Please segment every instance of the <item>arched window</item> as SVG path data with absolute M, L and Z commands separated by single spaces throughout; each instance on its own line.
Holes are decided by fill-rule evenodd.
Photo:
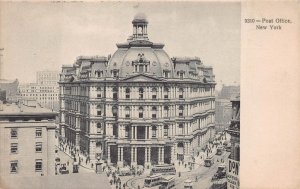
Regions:
M 140 106 L 138 110 L 139 114 L 139 118 L 143 118 L 143 107 Z
M 118 107 L 117 106 L 113 106 L 112 109 L 112 111 L 113 117 L 117 117 L 118 113 Z
M 154 106 L 152 108 L 152 117 L 154 120 L 157 116 L 157 108 L 158 107 Z
M 101 123 L 97 123 L 97 133 L 102 133 L 102 127 Z
M 179 99 L 183 99 L 184 97 L 184 92 L 183 88 L 179 88 Z
M 130 127 L 127 125 L 125 128 L 125 137 L 128 138 L 129 137 Z
M 113 89 L 113 99 L 116 100 L 117 100 L 118 96 L 118 90 L 115 86 Z
M 167 99 L 169 98 L 169 88 L 168 87 L 164 87 L 164 98 Z
M 125 93 L 125 98 L 128 99 L 130 98 L 130 88 L 126 88 Z
M 130 107 L 126 106 L 125 109 L 125 118 L 129 118 L 130 116 Z
M 139 88 L 139 99 L 143 99 L 144 89 L 143 88 Z
M 102 116 L 102 105 L 100 104 L 96 106 L 97 114 L 97 116 Z
M 179 117 L 182 117 L 183 115 L 184 109 L 183 105 L 180 105 L 179 108 Z
M 169 117 L 169 107 L 168 106 L 164 106 L 164 117 L 167 117 L 165 118 Z
M 168 136 L 168 129 L 169 129 L 168 125 L 164 125 L 164 136 Z
M 157 136 L 157 127 L 156 126 L 152 126 L 152 138 L 156 138 Z
M 97 98 L 102 98 L 102 88 L 101 87 L 97 87 L 96 91 L 97 93 Z
M 157 88 L 152 88 L 152 99 L 156 99 L 157 97 Z

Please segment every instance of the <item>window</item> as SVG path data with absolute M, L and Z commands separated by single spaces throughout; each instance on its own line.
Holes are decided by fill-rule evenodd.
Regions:
M 156 126 L 152 126 L 152 138 L 156 138 L 157 131 L 157 127 Z
M 97 89 L 97 98 L 101 98 L 102 96 L 102 90 L 99 86 Z
M 102 133 L 102 127 L 101 123 L 97 123 L 97 133 Z
M 165 87 L 164 90 L 164 98 L 167 99 L 168 99 L 169 88 Z
M 169 107 L 168 106 L 164 106 L 164 117 L 169 117 Z
M 164 128 L 164 136 L 168 136 L 168 125 L 165 125 Z
M 36 144 L 35 151 L 38 152 L 42 152 L 42 143 L 40 142 L 36 142 Z
M 156 117 L 157 112 L 157 108 L 158 107 L 154 106 L 152 108 L 152 118 L 155 119 Z
M 183 115 L 184 108 L 181 104 L 179 107 L 179 117 L 182 117 Z
M 128 88 L 126 88 L 125 93 L 125 98 L 128 99 L 130 98 L 130 89 Z
M 114 70 L 113 72 L 113 76 L 114 78 L 118 77 L 118 70 Z
M 129 136 L 129 126 L 126 126 L 125 131 L 125 137 L 128 138 Z
M 97 108 L 97 116 L 101 116 L 102 114 L 102 105 L 97 105 L 96 110 Z
M 165 78 L 169 78 L 169 71 L 164 71 L 164 76 Z
M 181 122 L 179 125 L 179 133 L 177 134 L 183 134 L 183 124 Z
M 36 137 L 42 137 L 42 129 L 40 128 L 36 128 L 35 135 L 36 133 Z
M 143 107 L 139 107 L 139 111 L 138 109 L 139 113 L 139 118 L 143 118 Z
M 184 92 L 183 88 L 180 88 L 179 91 L 179 99 L 183 99 L 184 93 Z
M 113 106 L 112 109 L 112 111 L 113 117 L 117 117 L 118 113 L 118 107 L 117 106 Z
M 115 86 L 113 89 L 113 99 L 116 100 L 117 100 L 118 96 L 118 90 Z
M 180 73 L 179 76 L 180 74 L 180 79 L 183 79 L 184 75 L 183 71 L 182 73 L 181 71 Z
M 11 143 L 11 153 L 14 154 L 18 153 L 18 143 Z
M 39 159 L 35 161 L 35 171 L 37 172 L 41 172 L 42 170 L 42 161 L 43 160 Z
M 11 138 L 18 138 L 18 132 L 17 128 L 12 128 L 11 131 Z
M 143 90 L 143 88 L 139 88 L 139 99 L 143 99 L 144 88 Z
M 11 161 L 10 164 L 10 173 L 17 173 L 18 171 L 18 161 Z
M 156 88 L 152 88 L 152 99 L 156 99 L 157 97 L 157 89 Z
M 129 118 L 130 116 L 130 109 L 127 105 L 127 107 L 125 107 L 125 118 Z

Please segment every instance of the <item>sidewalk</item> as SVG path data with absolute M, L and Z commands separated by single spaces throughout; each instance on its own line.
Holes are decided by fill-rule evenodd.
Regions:
M 80 158 L 83 158 L 83 161 L 81 161 L 80 166 L 86 169 L 93 171 L 95 171 L 95 169 L 90 167 L 92 167 L 92 166 L 90 162 L 87 162 L 87 164 L 85 164 L 86 160 L 86 157 L 82 156 L 84 155 L 79 154 L 79 157 L 78 154 L 75 156 L 78 162 L 78 157 Z M 67 155 L 72 159 L 73 159 L 73 157 L 70 152 L 68 148 L 67 147 L 65 151 L 64 151 L 56 145 L 56 148 L 59 149 L 59 150 Z M 95 165 L 94 166 L 95 168 Z

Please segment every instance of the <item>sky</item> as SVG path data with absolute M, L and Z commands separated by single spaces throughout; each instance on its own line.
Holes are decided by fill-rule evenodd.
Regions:
M 145 13 L 149 22 L 148 27 L 148 34 L 150 41 L 166 44 L 164 48 L 170 57 L 179 56 L 192 57 L 197 56 L 207 65 L 213 66 L 217 84 L 240 84 L 240 12 L 240 3 L 202 2 L 104 2 L 41 2 L 37 3 L 21 2 L 7 2 L 0 5 L 0 48 L 4 48 L 2 58 L 1 77 L 5 79 L 13 79 L 18 78 L 21 83 L 28 82 L 35 82 L 36 71 L 45 70 L 61 70 L 61 66 L 67 64 L 73 64 L 77 57 L 83 55 L 90 56 L 107 56 L 117 51 L 116 43 L 125 42 L 132 33 L 132 19 L 138 13 Z

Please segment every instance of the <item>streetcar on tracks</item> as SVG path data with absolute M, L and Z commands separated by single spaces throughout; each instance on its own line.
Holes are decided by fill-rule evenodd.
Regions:
M 214 163 L 213 158 L 214 157 L 211 156 L 207 157 L 204 161 L 204 166 L 207 167 L 211 167 Z
M 160 174 L 155 174 L 150 176 L 149 176 L 145 178 L 144 185 L 144 187 L 151 187 L 155 186 L 160 185 L 162 179 L 162 175 Z
M 175 180 L 174 176 L 166 176 L 161 179 L 161 184 L 159 188 L 160 189 L 170 189 L 174 187 L 175 187 Z
M 176 170 L 174 165 L 170 164 L 165 164 L 161 165 L 157 165 L 153 166 L 151 170 L 150 175 L 157 174 L 170 175 L 174 175 L 176 174 Z

